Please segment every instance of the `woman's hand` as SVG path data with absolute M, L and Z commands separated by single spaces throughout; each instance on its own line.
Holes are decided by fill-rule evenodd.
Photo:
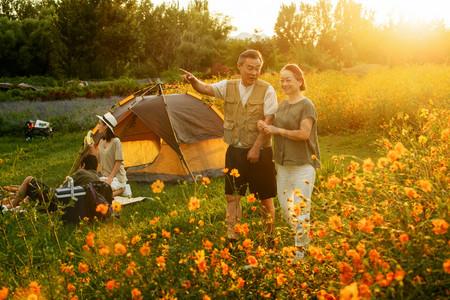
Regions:
M 267 125 L 264 129 L 265 133 L 268 134 L 272 135 L 280 133 L 279 132 L 279 128 L 276 127 L 272 125 Z
M 257 129 L 260 131 L 264 130 L 267 126 L 268 126 L 266 122 L 262 120 L 259 120 L 257 123 Z

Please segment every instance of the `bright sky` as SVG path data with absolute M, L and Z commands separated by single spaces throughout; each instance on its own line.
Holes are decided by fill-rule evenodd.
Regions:
M 271 36 L 274 32 L 273 28 L 275 24 L 281 4 L 289 4 L 293 2 L 298 5 L 301 2 L 315 4 L 316 0 L 217 0 L 209 0 L 209 11 L 216 13 L 220 13 L 231 17 L 231 24 L 238 29 L 232 35 L 237 34 L 242 32 L 253 33 L 255 29 Z M 448 26 L 450 26 L 450 0 L 423 0 L 419 1 L 415 0 L 355 0 L 363 5 L 363 7 L 373 10 L 375 13 L 376 22 L 383 23 L 390 15 L 396 19 L 401 18 L 412 21 L 419 19 L 429 21 L 433 19 L 443 19 Z M 180 6 L 186 7 L 190 0 L 178 0 Z M 172 0 L 152 0 L 153 3 L 158 4 L 165 2 L 172 2 Z M 337 0 L 330 0 L 334 5 Z

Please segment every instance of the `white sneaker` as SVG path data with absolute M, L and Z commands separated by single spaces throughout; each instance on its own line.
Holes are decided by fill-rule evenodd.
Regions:
M 125 189 L 125 191 L 119 196 L 127 197 L 132 195 L 131 189 L 129 184 L 126 184 Z

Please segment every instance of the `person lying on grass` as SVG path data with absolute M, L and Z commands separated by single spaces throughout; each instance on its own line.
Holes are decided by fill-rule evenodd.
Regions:
M 56 202 L 52 201 L 55 198 L 50 196 L 50 187 L 41 181 L 31 176 L 27 176 L 16 193 L 13 200 L 5 206 L 9 209 L 14 208 L 22 202 L 43 202 L 48 205 L 48 211 L 55 211 L 57 208 Z M 85 185 L 91 182 L 100 180 L 97 172 L 98 160 L 94 155 L 90 154 L 85 156 L 84 156 L 81 162 L 81 168 L 72 175 L 73 181 L 75 186 Z M 61 188 L 68 186 L 68 177 L 59 187 Z

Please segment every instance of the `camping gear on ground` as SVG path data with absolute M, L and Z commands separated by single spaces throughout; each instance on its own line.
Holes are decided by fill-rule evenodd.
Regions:
M 141 96 L 134 94 L 124 99 L 112 107 L 109 112 L 117 119 L 117 124 L 114 128 L 114 132 L 121 139 L 124 157 L 124 166 L 127 172 L 127 176 L 130 181 L 141 181 L 152 182 L 158 179 L 166 182 L 170 181 L 185 180 L 191 181 L 196 179 L 198 175 L 209 177 L 222 176 L 227 146 L 223 140 L 223 114 L 212 105 L 203 102 L 198 94 L 189 92 L 184 94 L 171 94 L 165 95 L 161 83 L 145 90 Z M 96 126 L 92 131 L 93 142 L 97 145 L 102 136 Z M 159 95 L 145 95 L 148 91 L 157 90 Z M 88 147 L 83 154 L 90 152 Z
M 80 186 L 74 186 L 73 179 L 69 176 L 68 183 L 68 188 L 57 188 L 55 191 L 55 195 L 64 213 L 61 219 L 66 222 L 72 222 L 76 223 L 88 216 L 87 214 L 86 197 L 86 192 L 84 188 Z
M 50 127 L 50 123 L 45 121 L 39 120 L 34 121 L 32 120 L 28 120 L 30 121 L 26 122 L 26 126 L 25 130 L 26 140 L 29 140 L 35 137 L 41 136 L 40 137 L 44 138 L 48 137 L 52 135 L 52 128 Z
M 91 220 L 97 217 L 97 219 L 103 219 L 112 216 L 112 210 L 111 206 L 113 199 L 112 189 L 108 184 L 102 181 L 95 181 L 83 186 L 74 186 L 73 179 L 69 176 L 67 188 L 59 188 L 55 190 L 55 195 L 64 213 L 61 219 L 66 222 L 72 222 L 76 223 L 85 218 Z M 103 204 L 109 207 L 105 215 L 100 212 L 96 211 L 98 204 Z

